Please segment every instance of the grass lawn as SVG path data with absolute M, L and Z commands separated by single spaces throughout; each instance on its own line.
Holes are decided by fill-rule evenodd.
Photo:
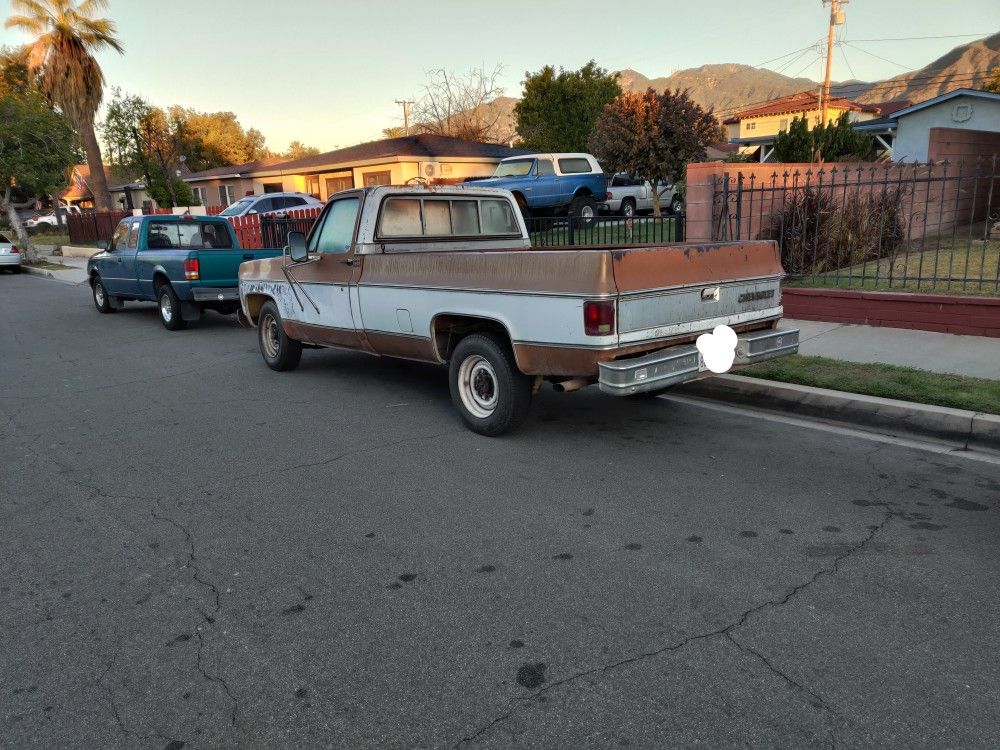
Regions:
M 927 239 L 924 252 L 915 251 L 899 257 L 892 263 L 887 258 L 842 269 L 838 272 L 829 272 L 812 277 L 785 280 L 785 285 L 790 287 L 833 288 L 866 290 L 961 294 L 983 296 L 1000 296 L 997 283 L 1000 260 L 1000 241 L 994 240 L 987 244 L 980 240 L 971 243 L 942 241 L 939 250 L 935 246 L 935 240 Z M 915 281 L 917 275 L 952 279 L 950 283 L 946 281 Z M 890 284 L 888 277 L 891 269 L 893 278 Z M 983 283 L 978 282 L 982 275 Z
M 97 242 L 88 242 L 72 243 L 68 234 L 51 233 L 45 232 L 30 235 L 31 242 L 35 245 L 49 245 L 56 246 L 69 245 L 83 247 L 97 247 Z
M 654 220 L 648 217 L 636 217 L 629 231 L 624 219 L 599 220 L 590 228 L 574 227 L 574 245 L 588 245 L 658 243 L 675 242 L 677 218 L 664 216 L 662 220 Z M 530 232 L 531 245 L 535 247 L 546 246 L 568 246 L 568 229 L 565 225 L 557 223 L 550 230 Z M 536 223 L 532 221 L 529 225 L 533 229 Z
M 914 402 L 995 414 L 1000 414 L 1000 381 L 934 373 L 916 369 L 889 365 L 852 363 L 823 357 L 792 355 L 740 369 L 737 374 L 765 379 Z

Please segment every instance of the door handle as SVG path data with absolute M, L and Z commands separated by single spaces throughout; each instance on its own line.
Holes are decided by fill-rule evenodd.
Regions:
M 343 259 L 339 259 L 338 262 L 349 266 L 354 266 L 358 263 L 356 258 L 345 258 Z
M 246 260 L 253 260 L 254 257 L 252 253 L 246 253 L 244 254 L 243 255 L 243 259 Z
M 119 264 L 123 262 L 123 259 L 120 257 L 119 257 L 115 259 Z

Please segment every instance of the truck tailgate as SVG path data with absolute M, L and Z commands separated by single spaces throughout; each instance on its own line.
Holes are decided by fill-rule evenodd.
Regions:
M 708 330 L 719 324 L 734 326 L 780 318 L 780 280 L 783 274 L 777 243 L 771 241 L 692 244 L 657 247 L 639 247 L 611 250 L 615 282 L 620 295 L 618 305 L 618 331 L 621 344 L 668 338 Z

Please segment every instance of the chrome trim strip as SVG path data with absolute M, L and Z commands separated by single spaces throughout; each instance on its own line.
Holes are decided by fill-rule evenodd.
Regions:
M 359 283 L 358 288 L 375 288 L 398 289 L 444 292 L 457 292 L 494 295 L 510 295 L 571 298 L 587 300 L 610 299 L 617 297 L 616 293 L 594 293 L 572 292 L 540 291 L 493 289 L 432 286 L 409 284 L 369 283 Z
M 644 343 L 664 338 L 675 337 L 679 335 L 710 331 L 718 325 L 739 325 L 752 322 L 762 322 L 781 317 L 783 310 L 781 306 L 768 309 L 680 323 L 648 329 L 633 331 L 619 336 L 619 343 L 623 346 L 633 343 Z
M 644 290 L 626 292 L 619 294 L 622 300 L 632 300 L 650 296 L 655 296 L 665 293 L 676 293 L 688 290 L 706 287 L 729 287 L 768 281 L 780 281 L 786 274 L 772 275 L 715 281 L 706 281 L 690 284 L 670 286 L 666 287 Z

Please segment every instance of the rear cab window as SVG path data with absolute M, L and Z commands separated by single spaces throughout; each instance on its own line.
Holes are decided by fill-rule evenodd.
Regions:
M 382 205 L 377 235 L 381 239 L 393 239 L 454 238 L 492 236 L 499 237 L 520 236 L 520 229 L 509 202 L 503 199 L 483 198 L 434 198 L 399 196 L 387 198 Z
M 147 248 L 155 249 L 232 249 L 232 240 L 227 227 L 219 222 L 182 221 L 160 222 L 153 221 L 149 223 L 147 238 Z

